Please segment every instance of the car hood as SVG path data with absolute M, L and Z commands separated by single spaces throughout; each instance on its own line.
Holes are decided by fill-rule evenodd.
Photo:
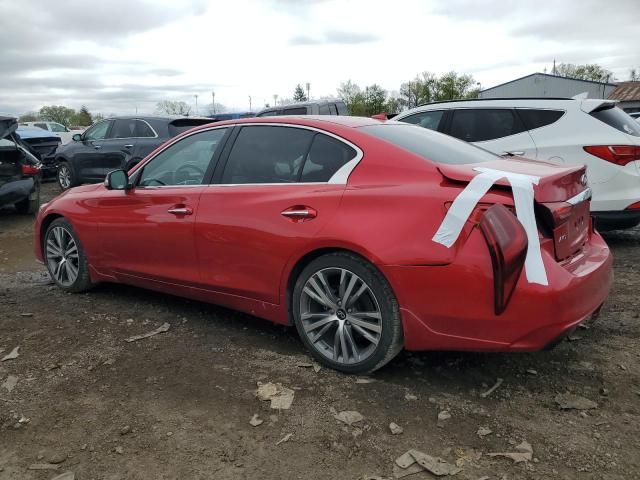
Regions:
M 8 117 L 0 116 L 0 138 L 3 138 L 15 132 L 18 126 L 17 119 L 12 117 Z

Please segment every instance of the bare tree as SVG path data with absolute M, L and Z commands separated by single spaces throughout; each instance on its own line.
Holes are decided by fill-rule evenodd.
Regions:
M 156 109 L 158 113 L 170 115 L 181 115 L 188 116 L 191 112 L 191 108 L 186 102 L 182 101 L 176 101 L 164 100 L 156 103 Z

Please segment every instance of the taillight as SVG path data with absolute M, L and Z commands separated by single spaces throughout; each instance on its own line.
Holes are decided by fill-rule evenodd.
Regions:
M 22 165 L 21 166 L 21 171 L 23 175 L 32 176 L 37 175 L 40 171 L 40 166 L 38 165 L 24 164 Z
M 488 246 L 492 262 L 494 281 L 494 308 L 497 316 L 505 310 L 514 291 L 523 268 L 528 245 L 527 235 L 522 225 L 508 209 L 502 205 L 496 204 L 486 210 L 479 225 Z
M 640 210 L 640 202 L 636 202 L 636 203 L 630 205 L 625 209 L 630 210 Z
M 633 161 L 640 160 L 640 146 L 622 145 L 598 145 L 596 146 L 584 146 L 583 148 L 586 152 L 604 160 L 621 166 L 624 166 Z

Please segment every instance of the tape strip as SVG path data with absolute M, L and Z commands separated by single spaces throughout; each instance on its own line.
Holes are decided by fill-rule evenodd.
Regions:
M 442 223 L 433 238 L 434 241 L 450 248 L 458 238 L 466 222 L 479 201 L 498 180 L 505 178 L 511 185 L 517 217 L 525 230 L 528 240 L 528 247 L 525 262 L 525 271 L 528 282 L 543 285 L 548 285 L 548 280 L 542 258 L 534 208 L 534 193 L 533 186 L 539 183 L 539 177 L 486 168 L 474 168 L 480 173 L 473 178 L 466 187 L 456 198 L 449 209 Z

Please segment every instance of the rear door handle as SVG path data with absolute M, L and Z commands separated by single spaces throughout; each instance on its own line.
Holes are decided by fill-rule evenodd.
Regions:
M 193 213 L 193 209 L 189 207 L 176 207 L 178 206 L 168 209 L 168 213 L 170 213 L 176 215 L 192 215 Z
M 316 217 L 318 212 L 313 208 L 308 206 L 302 205 L 297 205 L 288 208 L 282 211 L 281 215 L 295 222 L 303 222 L 312 219 Z
M 501 156 L 522 156 L 526 153 L 523 151 L 505 151 L 501 153 Z

